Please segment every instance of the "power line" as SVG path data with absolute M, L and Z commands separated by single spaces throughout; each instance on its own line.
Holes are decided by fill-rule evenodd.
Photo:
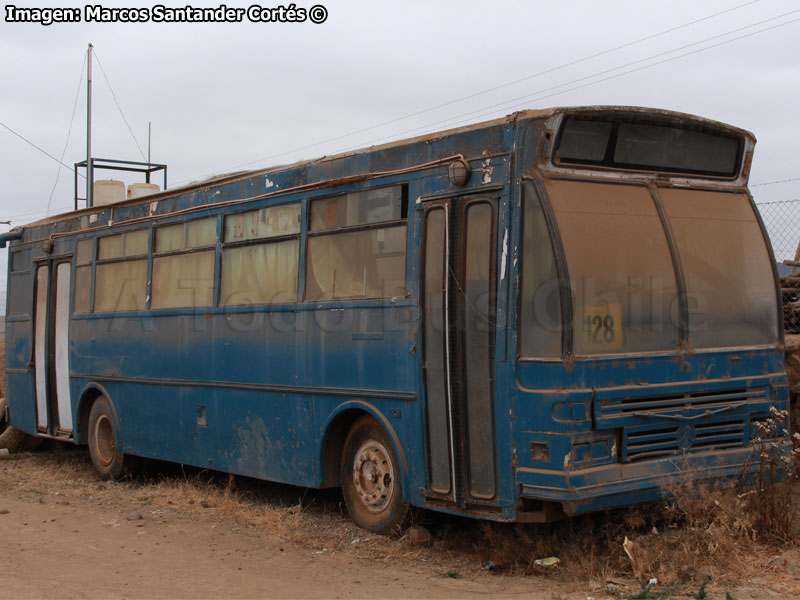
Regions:
M 537 101 L 567 92 L 572 91 L 662 64 L 754 35 L 797 21 L 797 19 L 755 32 L 664 60 L 660 61 L 608 77 L 543 96 L 533 97 L 539 94 L 589 79 L 662 56 L 740 31 L 760 25 L 765 23 L 800 11 L 799 9 L 721 34 L 711 37 L 642 59 L 599 72 L 548 88 L 542 89 L 527 95 L 518 97 L 508 101 L 485 107 L 422 126 L 399 132 L 392 135 L 370 141 L 371 144 L 401 135 L 419 130 L 429 129 L 438 125 L 484 112 L 482 116 L 493 114 L 494 111 L 487 113 L 485 111 L 489 109 L 509 108 L 521 101 Z M 466 121 L 461 120 L 453 124 L 457 125 Z
M 689 52 L 627 71 L 613 75 L 577 86 L 534 98 L 532 99 L 536 101 L 563 93 L 583 88 L 669 62 L 724 45 L 800 21 L 800 19 L 794 19 L 767 28 Z M 515 102 L 524 99 L 529 99 L 542 91 L 546 91 L 594 77 L 600 74 L 607 73 L 633 64 L 637 64 L 656 57 L 675 52 L 688 47 L 753 27 L 800 11 L 799 9 L 790 12 L 721 34 L 659 54 L 608 70 L 536 92 L 530 95 L 517 98 L 509 102 Z M 439 124 L 473 114 L 480 111 L 509 104 L 508 102 L 466 113 L 441 121 L 393 134 L 392 137 L 420 129 L 428 129 Z M 751 187 L 800 180 L 800 178 L 793 178 L 784 180 L 751 185 Z M 0 122 L 5 127 L 13 133 L 57 161 L 59 161 L 27 140 L 4 124 Z M 371 144 L 388 138 L 381 138 L 370 142 Z M 277 157 L 294 151 L 288 151 L 272 157 Z M 33 213 L 30 215 L 37 215 L 43 213 Z
M 61 167 L 61 163 L 63 160 L 70 140 L 72 127 L 74 122 L 84 72 L 88 55 L 88 50 L 84 57 L 75 98 L 72 114 L 64 147 L 59 161 L 59 165 L 54 185 L 51 191 L 48 201 L 46 214 L 49 215 L 52 199 L 58 183 Z
M 124 122 L 133 138 L 140 153 L 145 161 L 148 161 L 136 137 L 123 112 L 119 103 L 118 103 L 116 95 L 112 87 L 108 77 L 100 62 L 99 57 L 95 50 L 94 54 L 101 71 L 108 86 L 115 104 Z
M 347 135 L 356 134 L 412 117 L 441 108 L 501 89 L 569 67 L 585 62 L 590 60 L 667 34 L 741 8 L 762 1 L 760 0 L 752 0 L 745 3 L 707 16 L 630 42 L 604 50 L 588 56 L 578 59 L 502 84 L 450 101 L 373 126 Z
M 623 65 L 542 90 L 501 103 L 478 109 L 439 121 L 401 131 L 388 136 L 372 140 L 366 144 L 342 149 L 336 152 L 346 151 L 356 148 L 395 138 L 399 136 L 421 130 L 429 130 L 434 127 L 454 121 L 450 127 L 482 117 L 494 114 L 502 107 L 510 109 L 516 106 L 520 101 L 533 102 L 607 81 L 695 54 L 797 22 L 800 18 L 788 21 L 754 32 L 666 59 L 580 85 L 543 95 L 538 94 L 591 78 L 671 53 L 702 43 L 774 20 L 800 11 L 799 9 L 744 27 L 740 28 L 665 52 L 661 53 Z M 494 109 L 489 112 L 483 112 L 490 109 Z M 483 113 L 476 117 L 476 113 Z M 469 116 L 469 119 L 461 119 Z
M 768 30 L 795 22 L 796 21 L 789 21 L 785 23 L 782 23 L 773 27 L 762 30 L 743 36 L 738 37 L 718 44 L 699 49 L 693 52 L 686 53 L 682 55 L 670 58 L 670 59 L 662 61 L 648 65 L 646 65 L 640 68 L 631 70 L 624 73 L 619 73 L 611 77 L 609 77 L 599 80 L 595 81 L 579 86 L 569 89 L 560 91 L 543 97 L 547 97 L 558 94 L 563 93 L 591 85 L 604 81 L 628 74 L 647 68 L 668 62 L 672 60 L 676 60 L 676 59 L 688 56 L 697 52 L 699 52 L 725 44 L 758 34 Z M 785 14 L 778 17 L 774 17 L 749 26 L 730 31 L 724 34 L 717 35 L 702 41 L 691 44 L 666 52 L 654 55 L 648 58 L 639 60 L 634 62 L 623 65 L 614 69 L 607 70 L 596 74 L 566 83 L 551 88 L 547 88 L 533 93 L 536 94 L 543 92 L 541 91 L 546 91 L 560 87 L 562 87 L 578 81 L 580 81 L 594 77 L 600 74 L 607 73 L 619 69 L 623 68 L 626 66 L 643 62 L 647 60 L 651 60 L 652 58 L 675 52 L 683 48 L 685 48 L 702 43 L 709 40 L 721 37 L 725 35 L 729 35 L 730 33 L 743 30 L 750 27 L 754 27 L 758 25 L 774 19 L 779 18 L 786 15 L 791 14 L 799 11 L 791 11 Z M 4 124 L 0 123 L 2 125 L 8 129 L 13 133 L 45 154 L 49 157 L 55 160 L 61 164 L 67 166 L 63 163 L 37 146 Z M 716 15 L 721 14 L 725 12 L 730 12 L 730 11 L 740 7 L 755 3 L 756 2 L 751 2 L 729 9 L 726 11 L 722 11 L 722 13 L 714 13 Z M 116 103 L 116 97 L 104 70 L 103 73 L 105 77 L 106 75 L 106 80 L 112 93 Z M 130 132 L 130 127 L 125 119 L 124 115 L 122 112 L 121 108 L 117 102 L 117 107 L 120 111 L 122 117 L 128 127 Z M 478 111 L 473 111 L 470 113 L 466 113 L 463 115 L 456 116 L 448 120 L 457 119 L 461 117 L 461 116 L 465 116 L 471 114 Z M 286 154 L 297 150 L 292 150 L 283 153 L 274 155 L 274 156 L 268 158 L 272 158 Z M 522 99 L 531 96 L 525 96 L 512 100 L 509 102 L 515 102 Z M 642 38 L 642 40 L 649 39 L 657 36 L 662 34 L 654 34 L 653 36 L 649 36 L 646 38 Z M 618 47 L 616 48 L 624 47 L 638 42 L 630 42 L 630 43 Z M 305 146 L 304 148 L 312 147 L 312 146 L 321 144 L 326 142 L 320 142 L 317 144 L 313 144 L 309 146 Z M 138 146 L 138 142 L 135 136 L 131 130 L 131 133 Z M 562 67 L 556 67 L 547 71 L 550 72 L 557 69 Z M 394 122 L 400 120 L 405 117 L 401 117 L 400 119 L 395 119 L 389 122 Z M 666 31 L 673 31 L 680 28 L 680 27 L 677 27 Z M 754 184 L 757 185 L 766 185 L 774 182 L 768 182 L 763 184 Z M 705 20 L 710 18 L 715 15 L 711 15 L 711 16 L 705 18 L 700 20 L 700 21 Z M 339 136 L 339 138 L 332 138 L 335 139 L 340 139 L 348 136 Z M 486 110 L 486 108 L 493 108 L 491 107 L 487 107 L 479 110 Z M 254 162 L 259 162 L 262 160 L 269 160 L 267 159 L 262 159 Z M 428 128 L 431 126 L 427 125 L 422 128 Z M 574 64 L 574 62 L 580 62 L 578 61 L 574 61 L 568 64 Z M 581 59 L 583 60 L 587 60 L 592 57 L 587 57 L 587 59 Z M 609 50 L 604 52 L 609 52 L 614 49 Z M 694 21 L 691 23 L 695 23 L 699 21 L 695 21 Z M 681 27 L 689 25 L 688 24 L 681 26 Z M 474 93 L 473 95 L 468 97 L 474 97 Z M 785 181 L 793 181 L 791 179 Z M 458 101 L 456 99 L 453 103 Z M 36 214 L 42 214 L 40 213 L 33 213 Z M 597 56 L 596 54 L 591 56 Z M 246 164 L 252 164 L 251 162 Z M 66 207 L 65 210 L 69 210 Z M 499 106 L 498 104 L 494 106 Z M 418 112 L 414 114 L 419 114 Z M 351 133 L 347 135 L 352 135 Z M 773 183 L 778 183 L 777 181 Z M 102 64 L 101 69 L 102 71 Z M 756 0 L 754 1 L 760 1 Z M 141 153 L 141 147 L 140 150 Z
M 727 40 L 660 61 L 589 82 L 576 86 L 533 98 L 537 94 L 591 78 L 601 74 L 610 72 L 660 56 L 671 53 L 733 33 L 757 26 L 800 11 L 799 9 L 715 36 L 665 52 L 642 59 L 611 69 L 536 92 L 527 96 L 523 96 L 508 102 L 472 111 L 444 120 L 396 133 L 391 136 L 374 140 L 369 144 L 421 129 L 429 129 L 437 125 L 467 116 L 473 115 L 478 112 L 526 99 L 531 99 L 535 101 L 583 88 L 669 62 L 750 37 L 787 25 L 800 21 L 800 19 L 795 19 L 744 35 Z M 274 156 L 272 158 L 293 152 L 288 151 Z M 492 114 L 493 113 L 485 113 L 481 116 Z
M 510 86 L 581 63 L 606 54 L 650 40 L 742 8 L 759 2 L 762 0 L 752 0 L 747 2 L 693 21 L 610 48 L 533 74 L 513 81 L 479 91 L 453 100 L 351 132 L 294 149 L 233 166 L 221 170 L 224 172 L 259 163 L 286 155 L 315 147 L 331 142 L 336 141 L 417 116 Z M 176 185 L 204 177 L 200 176 L 177 182 Z
M 29 221 L 37 217 L 45 217 L 49 214 L 41 210 L 39 211 L 13 215 L 0 215 L 4 218 L 9 219 L 13 222 L 20 221 L 20 220 Z M 71 211 L 74 208 L 71 204 L 70 206 L 60 207 L 53 209 L 56 213 Z
M 800 181 L 800 177 L 797 178 L 793 178 L 773 181 L 765 182 L 754 184 L 750 184 L 749 188 L 750 187 L 755 187 L 764 186 L 783 183 L 796 181 Z
M 80 91 L 80 84 L 76 96 L 72 118 L 65 146 L 60 160 L 34 143 L 1 121 L 0 125 L 25 142 L 56 162 L 61 166 L 65 167 L 75 174 L 75 168 L 63 163 L 63 159 L 70 137 L 79 95 Z M 118 102 L 114 91 L 95 51 L 95 57 L 108 86 L 116 105 L 144 160 L 147 160 Z M 50 206 L 60 172 L 60 168 L 49 200 L 46 212 L 32 213 L 35 215 L 43 214 L 47 216 L 50 210 Z M 81 72 L 81 79 L 82 79 L 86 61 L 85 57 Z M 82 178 L 86 180 L 86 176 L 79 172 L 76 173 Z
M 4 123 L 0 121 L 0 125 L 39 151 L 68 169 L 73 172 L 75 172 L 74 168 L 67 165 L 23 136 Z M 84 175 L 80 173 L 77 174 L 85 179 Z

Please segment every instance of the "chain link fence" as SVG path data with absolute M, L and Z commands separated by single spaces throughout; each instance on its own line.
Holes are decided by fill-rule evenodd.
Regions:
M 795 268 L 783 264 L 784 260 L 793 261 L 797 258 L 798 246 L 800 242 L 800 199 L 761 203 L 757 205 L 770 238 L 781 279 L 782 295 L 784 310 L 785 333 L 800 333 L 800 268 Z

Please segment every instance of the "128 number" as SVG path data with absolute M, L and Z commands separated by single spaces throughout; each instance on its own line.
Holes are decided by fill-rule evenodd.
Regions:
M 601 316 L 603 315 L 590 315 L 585 317 L 584 324 L 590 340 L 594 344 L 611 344 L 615 341 L 614 319 L 611 315 Z

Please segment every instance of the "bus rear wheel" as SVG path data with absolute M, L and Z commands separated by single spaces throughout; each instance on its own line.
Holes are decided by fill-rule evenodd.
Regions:
M 102 396 L 95 400 L 89 415 L 88 443 L 90 455 L 94 467 L 102 479 L 117 479 L 122 476 L 126 457 L 119 449 L 117 430 L 112 410 L 106 398 Z
M 400 532 L 405 521 L 409 505 L 404 501 L 399 466 L 392 444 L 384 430 L 372 416 L 364 415 L 357 420 L 349 432 L 345 442 L 340 471 L 343 495 L 351 518 L 360 527 L 379 534 L 392 535 Z

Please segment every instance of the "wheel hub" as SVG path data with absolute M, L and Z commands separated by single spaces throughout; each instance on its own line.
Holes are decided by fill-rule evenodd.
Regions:
M 353 475 L 356 492 L 363 505 L 372 512 L 380 512 L 388 506 L 392 498 L 394 489 L 394 482 L 393 465 L 388 451 L 381 443 L 375 440 L 367 440 L 358 450 L 355 457 L 353 469 Z
M 113 460 L 116 450 L 116 442 L 113 425 L 109 417 L 105 415 L 101 415 L 95 423 L 94 434 L 96 445 L 95 449 L 98 460 L 105 466 L 110 465 Z

